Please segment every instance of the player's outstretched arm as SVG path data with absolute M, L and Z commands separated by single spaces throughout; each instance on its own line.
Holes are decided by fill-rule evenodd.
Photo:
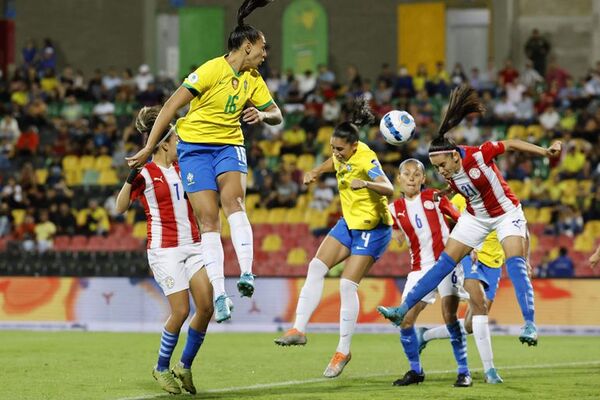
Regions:
M 282 122 L 283 119 L 282 114 L 278 106 L 274 103 L 267 108 L 263 111 L 260 111 L 254 107 L 246 108 L 243 112 L 243 121 L 251 125 L 261 122 L 271 125 L 276 125 Z
M 600 261 L 600 246 L 599 246 L 589 259 L 590 265 L 590 266 L 592 269 L 596 267 Z
M 195 97 L 185 86 L 180 86 L 171 96 L 162 107 L 153 126 L 148 138 L 145 146 L 137 153 L 133 156 L 126 159 L 130 168 L 139 168 L 143 167 L 147 160 L 151 155 L 161 136 L 167 128 L 179 109 L 189 103 Z
M 559 155 L 562 149 L 562 142 L 558 141 L 553 142 L 551 146 L 547 148 L 544 148 L 531 143 L 516 139 L 512 139 L 501 142 L 505 145 L 505 151 L 517 151 L 536 155 L 540 156 L 544 156 L 550 158 L 555 157 Z
M 381 175 L 377 177 L 372 181 L 356 179 L 352 180 L 351 185 L 350 185 L 353 190 L 357 190 L 365 188 L 373 191 L 381 195 L 386 196 L 393 196 L 394 192 L 393 186 L 389 180 L 386 175 Z
M 320 175 L 324 173 L 331 172 L 335 171 L 333 163 L 333 159 L 331 157 L 319 166 L 305 173 L 303 180 L 303 184 L 307 185 L 316 181 Z
M 139 169 L 132 169 L 126 181 L 120 191 L 117 197 L 116 202 L 116 211 L 121 214 L 126 212 L 131 204 L 131 194 L 132 184 L 134 180 L 139 173 Z

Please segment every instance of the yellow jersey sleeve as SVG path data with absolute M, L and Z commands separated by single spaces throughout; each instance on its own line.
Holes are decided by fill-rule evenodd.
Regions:
M 218 78 L 220 71 L 216 68 L 217 64 L 208 62 L 199 67 L 185 78 L 182 85 L 192 92 L 196 96 L 200 95 L 206 92 L 214 85 Z
M 494 230 L 486 237 L 480 249 L 476 251 L 478 260 L 487 266 L 493 268 L 499 268 L 504 264 L 505 258 L 502 246 L 498 240 L 496 231 Z M 462 213 L 466 208 L 466 200 L 461 194 L 456 194 L 451 201 L 458 209 Z
M 267 108 L 274 103 L 270 92 L 262 76 L 258 75 L 256 79 L 255 85 L 256 85 L 249 99 L 256 108 L 261 111 L 265 110 Z
M 376 154 L 365 143 L 359 142 L 356 153 L 346 162 L 340 162 L 334 157 L 333 159 L 342 207 L 343 216 L 350 229 L 363 230 L 368 230 L 373 229 L 380 223 L 390 226 L 393 224 L 392 218 L 387 206 L 387 198 L 371 190 L 365 188 L 357 190 L 351 190 L 350 183 L 355 179 L 373 181 L 377 176 L 375 170 L 381 170 Z

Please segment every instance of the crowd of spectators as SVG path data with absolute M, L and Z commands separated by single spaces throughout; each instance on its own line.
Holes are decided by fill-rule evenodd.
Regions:
M 307 193 L 298 162 L 303 155 L 310 155 L 315 164 L 321 162 L 329 155 L 328 136 L 336 123 L 348 118 L 354 98 L 368 98 L 377 118 L 394 109 L 405 109 L 415 117 L 418 136 L 404 147 L 392 147 L 383 140 L 376 127 L 362 129 L 360 138 L 378 153 L 386 172 L 393 181 L 400 158 L 415 157 L 428 164 L 427 148 L 446 104 L 447 95 L 453 87 L 466 83 L 477 89 L 486 105 L 486 111 L 480 118 L 467 118 L 452 134 L 457 142 L 472 145 L 488 140 L 517 137 L 545 145 L 556 139 L 564 141 L 564 152 L 557 161 L 536 160 L 517 154 L 510 154 L 500 159 L 499 165 L 507 180 L 523 181 L 523 203 L 536 207 L 553 207 L 552 223 L 547 230 L 548 234 L 578 235 L 586 221 L 600 217 L 600 60 L 582 77 L 573 76 L 554 59 L 541 74 L 530 61 L 520 71 L 507 59 L 498 70 L 492 59 L 484 70 L 457 64 L 449 68 L 440 60 L 431 71 L 422 63 L 414 72 L 401 65 L 397 70 L 384 63 L 376 77 L 364 77 L 358 66 L 349 66 L 338 74 L 322 64 L 315 71 L 281 72 L 265 64 L 261 68 L 265 81 L 284 112 L 285 120 L 280 126 L 244 126 L 251 175 L 249 192 L 259 195 L 256 208 L 296 207 L 300 194 Z M 115 186 L 98 198 L 81 196 L 82 185 L 67 181 L 63 167 L 65 156 L 111 156 L 113 167 L 122 179 L 128 172 L 123 158 L 138 151 L 143 139 L 135 130 L 132 122 L 140 106 L 160 105 L 179 84 L 162 73 L 154 74 L 147 65 L 121 71 L 111 66 L 97 69 L 90 75 L 57 59 L 51 39 L 39 49 L 31 41 L 25 46 L 19 66 L 0 82 L 0 236 L 22 240 L 26 249 L 46 250 L 52 246 L 52 236 L 62 234 L 106 235 L 112 223 L 124 220 L 114 212 Z M 337 189 L 334 177 L 325 175 L 310 191 L 309 208 L 328 210 L 335 198 Z M 441 178 L 430 172 L 429 183 L 441 185 Z M 15 224 L 13 212 L 23 209 L 23 216 Z M 44 170 L 44 180 L 38 176 L 38 170 Z

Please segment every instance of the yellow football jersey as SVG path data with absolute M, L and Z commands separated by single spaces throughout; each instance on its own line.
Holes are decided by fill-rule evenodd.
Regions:
M 183 141 L 197 143 L 243 145 L 244 141 L 240 120 L 241 113 L 248 101 L 261 111 L 273 104 L 273 100 L 266 84 L 256 69 L 239 73 L 235 72 L 223 56 L 208 61 L 199 67 L 184 80 L 183 85 L 195 95 L 190 104 L 189 110 L 185 117 L 178 119 L 176 126 L 177 133 Z
M 340 196 L 343 216 L 350 229 L 367 230 L 375 228 L 380 222 L 392 226 L 392 218 L 388 210 L 386 197 L 365 188 L 357 190 L 352 190 L 350 184 L 353 179 L 368 180 L 372 181 L 378 176 L 383 174 L 377 156 L 366 144 L 359 142 L 356 152 L 345 162 L 340 162 L 333 156 L 333 160 Z
M 487 266 L 493 268 L 499 268 L 504 264 L 505 256 L 503 249 L 497 237 L 496 231 L 494 230 L 486 237 L 480 250 L 476 251 L 478 260 Z M 460 194 L 456 194 L 451 201 L 458 209 L 462 213 L 466 207 L 466 199 Z

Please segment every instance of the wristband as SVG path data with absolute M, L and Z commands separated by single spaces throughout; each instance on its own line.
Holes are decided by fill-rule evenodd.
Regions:
M 134 169 L 131 170 L 126 180 L 127 183 L 132 184 L 134 180 L 139 173 L 140 170 L 134 168 Z

